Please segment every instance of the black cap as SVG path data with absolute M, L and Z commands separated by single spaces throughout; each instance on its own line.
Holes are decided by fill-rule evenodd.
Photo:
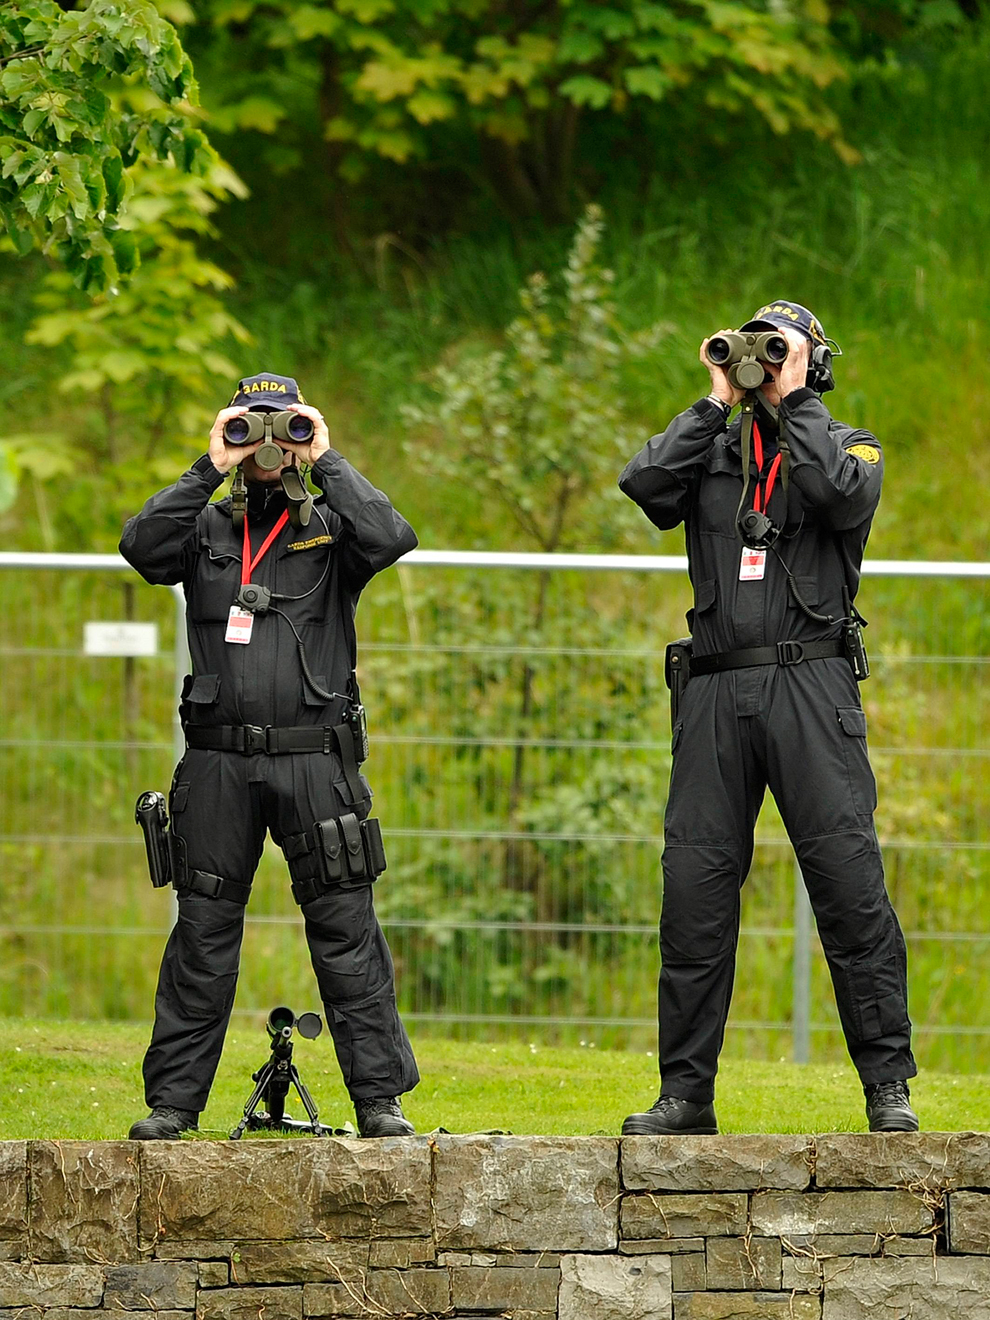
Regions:
M 779 300 L 767 304 L 759 309 L 751 320 L 738 328 L 742 331 L 783 328 L 790 328 L 800 331 L 815 344 L 825 344 L 829 342 L 820 323 L 810 310 L 794 302 L 783 300 Z
M 284 410 L 291 403 L 306 403 L 296 381 L 292 378 L 271 373 L 260 373 L 240 380 L 230 403 L 230 407 L 273 408 Z

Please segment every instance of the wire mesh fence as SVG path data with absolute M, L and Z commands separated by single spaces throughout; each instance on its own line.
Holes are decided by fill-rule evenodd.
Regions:
M 681 561 L 430 555 L 420 551 L 372 583 L 359 615 L 362 689 L 373 720 L 373 751 L 367 766 L 386 836 L 390 866 L 377 887 L 377 905 L 395 956 L 403 1012 L 421 1030 L 649 1046 L 654 1038 L 662 822 L 670 760 L 662 644 L 681 633 L 690 592 Z M 167 787 L 174 765 L 176 676 L 182 671 L 175 596 L 101 562 L 0 556 L 8 607 L 0 625 L 0 1014 L 147 1019 L 171 912 L 169 898 L 149 884 L 132 804 L 141 789 Z M 990 1045 L 990 913 L 986 899 L 990 871 L 987 606 L 990 566 L 877 565 L 865 582 L 860 604 L 870 619 L 874 675 L 864 687 L 889 888 L 909 939 L 912 1011 L 922 1060 L 958 1070 L 983 1070 Z M 771 1057 L 827 1058 L 843 1050 L 831 991 L 780 820 L 769 799 L 761 816 L 753 867 L 743 895 L 743 924 L 728 1048 Z M 275 1001 L 312 1005 L 316 989 L 281 853 L 268 846 L 248 912 L 237 1011 L 267 1011 Z M 158 652 L 144 657 L 91 656 L 81 649 L 84 622 L 130 618 L 159 624 Z

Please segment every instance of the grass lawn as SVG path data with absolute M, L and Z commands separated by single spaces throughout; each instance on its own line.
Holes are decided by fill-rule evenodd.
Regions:
M 458 1133 L 500 1128 L 519 1134 L 616 1134 L 627 1111 L 649 1106 L 656 1093 L 655 1058 L 639 1053 L 507 1043 L 465 1043 L 424 1035 L 414 1041 L 424 1081 L 406 1100 L 406 1111 L 422 1132 L 441 1126 Z M 97 1139 L 125 1137 L 131 1121 L 144 1115 L 140 1064 L 150 1029 L 143 1025 L 6 1019 L 0 1028 L 0 1139 L 39 1137 Z M 723 1132 L 801 1132 L 865 1129 L 862 1095 L 851 1066 L 775 1064 L 728 1059 L 719 1080 L 718 1113 Z M 269 1057 L 264 1029 L 240 1020 L 231 1029 L 201 1130 L 210 1137 L 224 1137 L 238 1119 L 252 1087 L 251 1073 Z M 917 1079 L 912 1090 L 924 1127 L 933 1130 L 990 1129 L 990 1077 L 927 1073 Z M 353 1118 L 326 1033 L 316 1042 L 299 1040 L 294 1057 L 325 1122 L 340 1126 Z M 298 1102 L 288 1112 L 304 1116 Z

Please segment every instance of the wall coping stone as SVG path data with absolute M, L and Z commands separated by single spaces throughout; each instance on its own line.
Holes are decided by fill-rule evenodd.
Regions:
M 388 1320 L 416 1316 L 455 1320 L 500 1316 L 531 1320 L 897 1320 L 909 1313 L 913 1320 L 990 1320 L 990 1134 L 966 1133 L 771 1135 L 659 1138 L 433 1135 L 370 1141 L 352 1139 L 155 1142 L 0 1141 L 0 1320 L 110 1320 L 124 1313 L 136 1320 Z

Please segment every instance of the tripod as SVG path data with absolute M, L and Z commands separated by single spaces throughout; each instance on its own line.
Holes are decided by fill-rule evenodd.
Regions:
M 316 1106 L 292 1059 L 293 1047 L 291 1039 L 293 1026 L 298 1026 L 302 1035 L 312 1039 L 322 1032 L 322 1022 L 317 1014 L 307 1013 L 297 1020 L 291 1010 L 277 1007 L 269 1016 L 267 1025 L 271 1041 L 271 1058 L 251 1078 L 257 1084 L 245 1106 L 242 1118 L 230 1135 L 231 1140 L 241 1139 L 244 1129 L 298 1132 L 305 1132 L 321 1137 L 333 1134 L 334 1129 L 319 1122 Z M 285 1116 L 284 1109 L 290 1087 L 294 1087 L 309 1117 L 309 1122 Z M 258 1110 L 263 1100 L 268 1110 Z

